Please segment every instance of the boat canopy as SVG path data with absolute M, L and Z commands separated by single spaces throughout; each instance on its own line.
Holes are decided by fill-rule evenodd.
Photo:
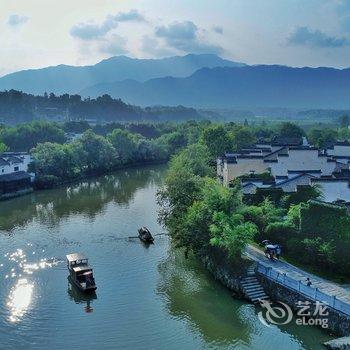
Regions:
M 88 258 L 86 256 L 80 253 L 74 253 L 72 254 L 66 255 L 66 259 L 67 257 L 68 262 L 81 261 L 86 260 L 87 262 Z
M 92 268 L 90 266 L 86 265 L 81 265 L 83 266 L 79 266 L 73 267 L 73 271 L 76 273 L 81 272 L 85 272 L 92 271 Z

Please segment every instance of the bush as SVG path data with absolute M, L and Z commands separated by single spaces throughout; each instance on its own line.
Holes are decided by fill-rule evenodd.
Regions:
M 296 228 L 291 223 L 287 222 L 276 222 L 268 225 L 265 232 L 265 239 L 269 239 L 272 242 L 277 243 L 283 245 L 283 247 L 288 247 L 287 242 L 291 239 L 295 238 L 298 234 L 298 232 Z
M 41 176 L 36 176 L 35 181 L 35 187 L 38 189 L 50 189 L 56 186 L 60 183 L 60 179 L 56 176 L 52 175 L 39 175 Z

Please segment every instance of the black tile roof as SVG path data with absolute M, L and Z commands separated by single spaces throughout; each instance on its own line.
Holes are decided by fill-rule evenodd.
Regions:
M 0 158 L 0 166 L 6 166 L 10 165 L 4 158 Z
M 300 137 L 284 137 L 278 136 L 273 138 L 272 143 L 273 146 L 299 146 L 303 144 L 303 139 Z

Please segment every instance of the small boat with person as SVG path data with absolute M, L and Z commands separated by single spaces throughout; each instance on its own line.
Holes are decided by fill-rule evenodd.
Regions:
M 73 284 L 81 291 L 86 293 L 95 291 L 97 288 L 93 274 L 93 269 L 89 266 L 87 257 L 80 253 L 74 253 L 66 256 L 67 260 L 67 265 L 70 275 L 70 279 Z
M 154 239 L 152 235 L 149 230 L 145 227 L 141 227 L 138 231 L 139 235 L 138 234 L 139 239 L 145 243 L 153 243 Z

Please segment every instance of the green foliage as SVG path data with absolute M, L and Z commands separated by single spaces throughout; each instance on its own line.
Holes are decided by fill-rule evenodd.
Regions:
M 103 137 L 99 135 L 94 134 L 91 130 L 87 130 L 79 140 L 79 142 L 81 145 L 84 156 L 84 162 L 86 165 L 89 172 L 94 171 L 101 171 L 111 169 L 117 161 L 114 147 L 108 140 Z
M 301 137 L 305 135 L 305 133 L 302 128 L 297 125 L 293 123 L 287 122 L 283 123 L 282 123 L 279 128 L 279 135 L 282 137 Z
M 339 121 L 341 128 L 348 128 L 348 127 L 350 124 L 350 119 L 349 115 L 342 115 L 339 119 Z
M 248 127 L 237 126 L 233 131 L 233 140 L 234 148 L 235 150 L 239 150 L 243 148 L 248 147 L 255 143 L 257 140 L 252 129 Z
M 60 179 L 68 179 L 73 178 L 79 175 L 82 169 L 82 165 L 81 163 L 84 156 L 82 148 L 79 143 L 62 145 L 53 143 L 46 142 L 39 145 L 33 149 L 32 154 L 34 161 L 34 169 L 31 169 L 39 176 L 53 176 Z
M 115 129 L 112 133 L 108 134 L 107 138 L 111 143 L 114 147 L 118 158 L 122 163 L 126 163 L 131 161 L 136 158 L 136 154 L 138 147 L 138 137 L 125 130 L 119 129 Z
M 66 139 L 63 130 L 56 124 L 43 121 L 39 121 L 26 124 L 21 124 L 17 126 L 4 128 L 1 131 L 1 138 L 4 143 L 8 146 L 11 151 L 28 151 L 39 143 L 49 142 L 56 143 L 64 143 Z
M 314 235 L 315 233 L 322 236 L 332 238 L 339 235 L 344 235 L 349 231 L 350 225 L 349 227 L 350 218 L 348 217 L 346 208 L 342 207 L 315 201 L 311 201 L 306 204 L 302 205 L 300 211 L 300 228 L 303 234 L 310 235 Z
M 318 129 L 312 128 L 308 134 L 308 138 L 310 143 L 317 147 L 322 148 L 326 148 L 332 145 L 333 145 L 337 138 L 337 131 L 329 128 Z
M 8 148 L 4 143 L 0 142 L 0 154 L 7 151 L 8 149 Z
M 205 128 L 202 132 L 201 136 L 201 140 L 207 147 L 212 157 L 215 158 L 222 155 L 226 152 L 230 152 L 233 148 L 233 144 L 232 135 L 229 134 L 223 125 L 210 125 L 209 127 Z
M 268 239 L 272 242 L 275 242 L 282 245 L 286 248 L 288 240 L 295 238 L 297 236 L 298 232 L 294 225 L 291 223 L 287 221 L 284 222 L 275 222 L 269 223 L 267 227 L 266 228 L 265 234 L 266 238 L 264 239 Z
M 299 230 L 300 228 L 300 214 L 301 204 L 296 204 L 298 205 L 292 205 L 289 209 L 287 215 L 287 222 L 289 223 Z
M 201 177 L 210 176 L 214 177 L 214 171 L 209 165 L 210 160 L 210 156 L 208 148 L 204 145 L 200 144 L 194 144 L 189 146 L 182 151 L 176 156 L 172 160 L 170 166 L 171 172 L 177 173 L 182 169 L 186 169 L 193 174 Z
M 164 145 L 166 147 L 168 154 L 174 154 L 176 153 L 187 145 L 187 141 L 185 136 L 182 132 L 178 131 L 174 131 L 174 132 L 164 134 L 158 139 L 160 143 Z
M 240 214 L 228 215 L 223 212 L 215 212 L 212 219 L 213 222 L 210 226 L 211 239 L 210 240 L 211 245 L 219 247 L 225 250 L 228 254 L 232 261 L 236 261 L 240 259 L 242 253 L 249 242 L 252 241 L 257 232 L 257 228 L 252 222 L 244 222 L 243 218 Z
M 311 185 L 298 186 L 298 187 L 297 191 L 288 195 L 283 196 L 280 201 L 281 206 L 285 208 L 289 208 L 292 204 L 293 205 L 309 201 L 310 200 L 322 199 L 322 192 L 319 185 L 317 184 L 312 184 L 314 185 L 309 186 Z

